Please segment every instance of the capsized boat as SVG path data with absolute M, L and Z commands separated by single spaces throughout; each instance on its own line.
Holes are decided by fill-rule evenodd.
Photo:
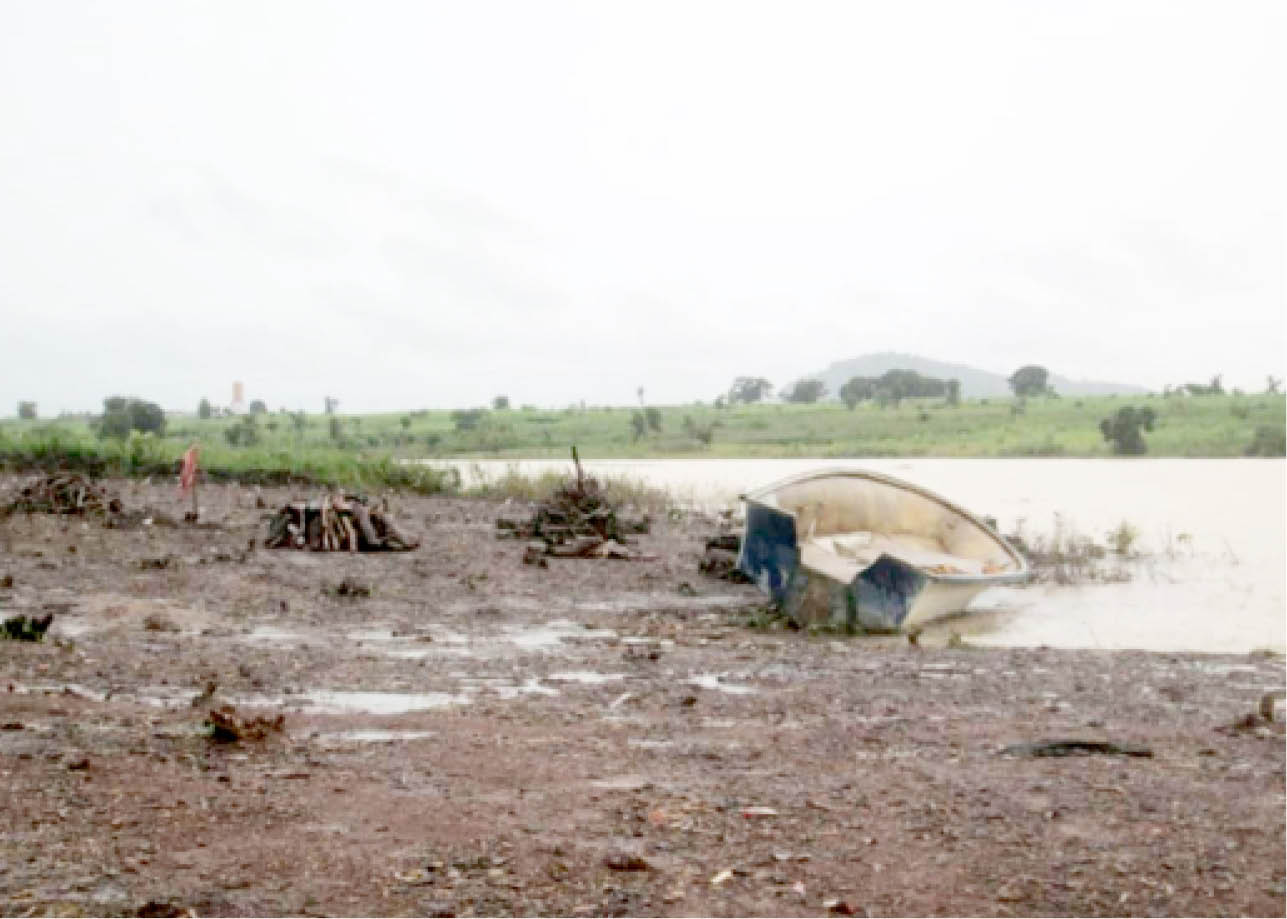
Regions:
M 1025 558 L 983 520 L 929 490 L 889 476 L 858 469 L 825 469 L 791 477 L 741 496 L 746 506 L 745 525 L 738 567 L 768 593 L 801 625 L 827 624 L 858 631 L 896 632 L 963 609 L 986 588 L 1027 580 L 1030 572 Z

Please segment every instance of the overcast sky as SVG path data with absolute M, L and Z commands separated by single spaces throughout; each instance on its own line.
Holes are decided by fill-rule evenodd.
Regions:
M 33 398 L 43 414 L 98 408 L 105 394 L 133 394 L 191 411 L 202 396 L 226 405 L 235 379 L 270 406 L 318 410 L 329 393 L 345 412 L 468 406 L 506 392 L 515 404 L 623 403 L 709 400 L 742 373 L 782 383 L 841 359 L 880 349 L 910 352 L 1005 373 L 1031 362 L 1068 377 L 1161 385 L 1224 374 L 1226 385 L 1257 389 L 1284 370 L 1284 268 L 1287 231 L 1287 20 L 1282 2 L 728 2 L 86 3 L 7 0 L 0 5 L 0 415 Z

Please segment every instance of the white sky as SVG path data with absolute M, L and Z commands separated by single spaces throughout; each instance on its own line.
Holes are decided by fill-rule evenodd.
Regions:
M 348 412 L 479 405 L 504 392 L 516 404 L 631 403 L 640 385 L 651 403 L 710 399 L 741 374 L 764 375 L 777 384 L 867 351 L 901 350 L 1006 373 L 1033 361 L 1063 375 L 1154 386 L 1224 374 L 1226 386 L 1262 389 L 1266 373 L 1283 375 L 1287 148 L 1287 4 L 1175 2 L 585 3 L 57 2 L 0 2 L 0 415 L 33 398 L 43 414 L 98 408 L 105 394 L 133 394 L 191 411 L 202 396 L 226 404 L 234 379 L 270 405 L 318 411 L 328 393 Z

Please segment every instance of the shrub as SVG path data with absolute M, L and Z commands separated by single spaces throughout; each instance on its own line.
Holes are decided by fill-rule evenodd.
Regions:
M 1287 455 L 1287 433 L 1283 429 L 1268 425 L 1262 425 L 1257 427 L 1252 441 L 1245 450 L 1245 454 L 1249 456 L 1280 457 Z
M 1147 407 L 1138 410 L 1131 406 L 1121 407 L 1112 417 L 1100 421 L 1100 428 L 1103 438 L 1113 444 L 1113 453 L 1121 455 L 1142 455 L 1148 451 L 1140 429 L 1151 432 L 1156 415 L 1153 410 Z
M 454 423 L 456 431 L 461 432 L 476 430 L 487 415 L 487 410 L 482 408 L 473 408 L 475 409 L 456 410 L 451 413 L 451 417 Z
M 37 416 L 37 404 L 33 401 L 20 401 L 18 404 L 18 418 L 26 420 L 34 420 Z

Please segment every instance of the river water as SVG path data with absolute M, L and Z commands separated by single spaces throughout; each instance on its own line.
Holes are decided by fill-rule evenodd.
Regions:
M 1059 529 L 1106 542 L 1106 534 L 1124 521 L 1137 530 L 1139 559 L 1116 566 L 1127 579 L 1119 583 L 1045 584 L 993 589 L 977 597 L 968 615 L 944 621 L 936 629 L 955 631 L 977 644 L 1175 651 L 1245 652 L 1257 649 L 1287 650 L 1287 464 L 1278 459 L 1041 459 L 721 460 L 593 460 L 582 463 L 595 476 L 628 478 L 664 488 L 684 500 L 706 507 L 736 506 L 738 494 L 784 477 L 822 467 L 856 467 L 891 475 L 925 487 L 980 515 L 996 517 L 1001 532 L 1051 536 Z M 479 475 L 496 476 L 514 467 L 523 474 L 570 470 L 569 462 L 535 460 L 518 462 L 455 463 L 467 482 Z

